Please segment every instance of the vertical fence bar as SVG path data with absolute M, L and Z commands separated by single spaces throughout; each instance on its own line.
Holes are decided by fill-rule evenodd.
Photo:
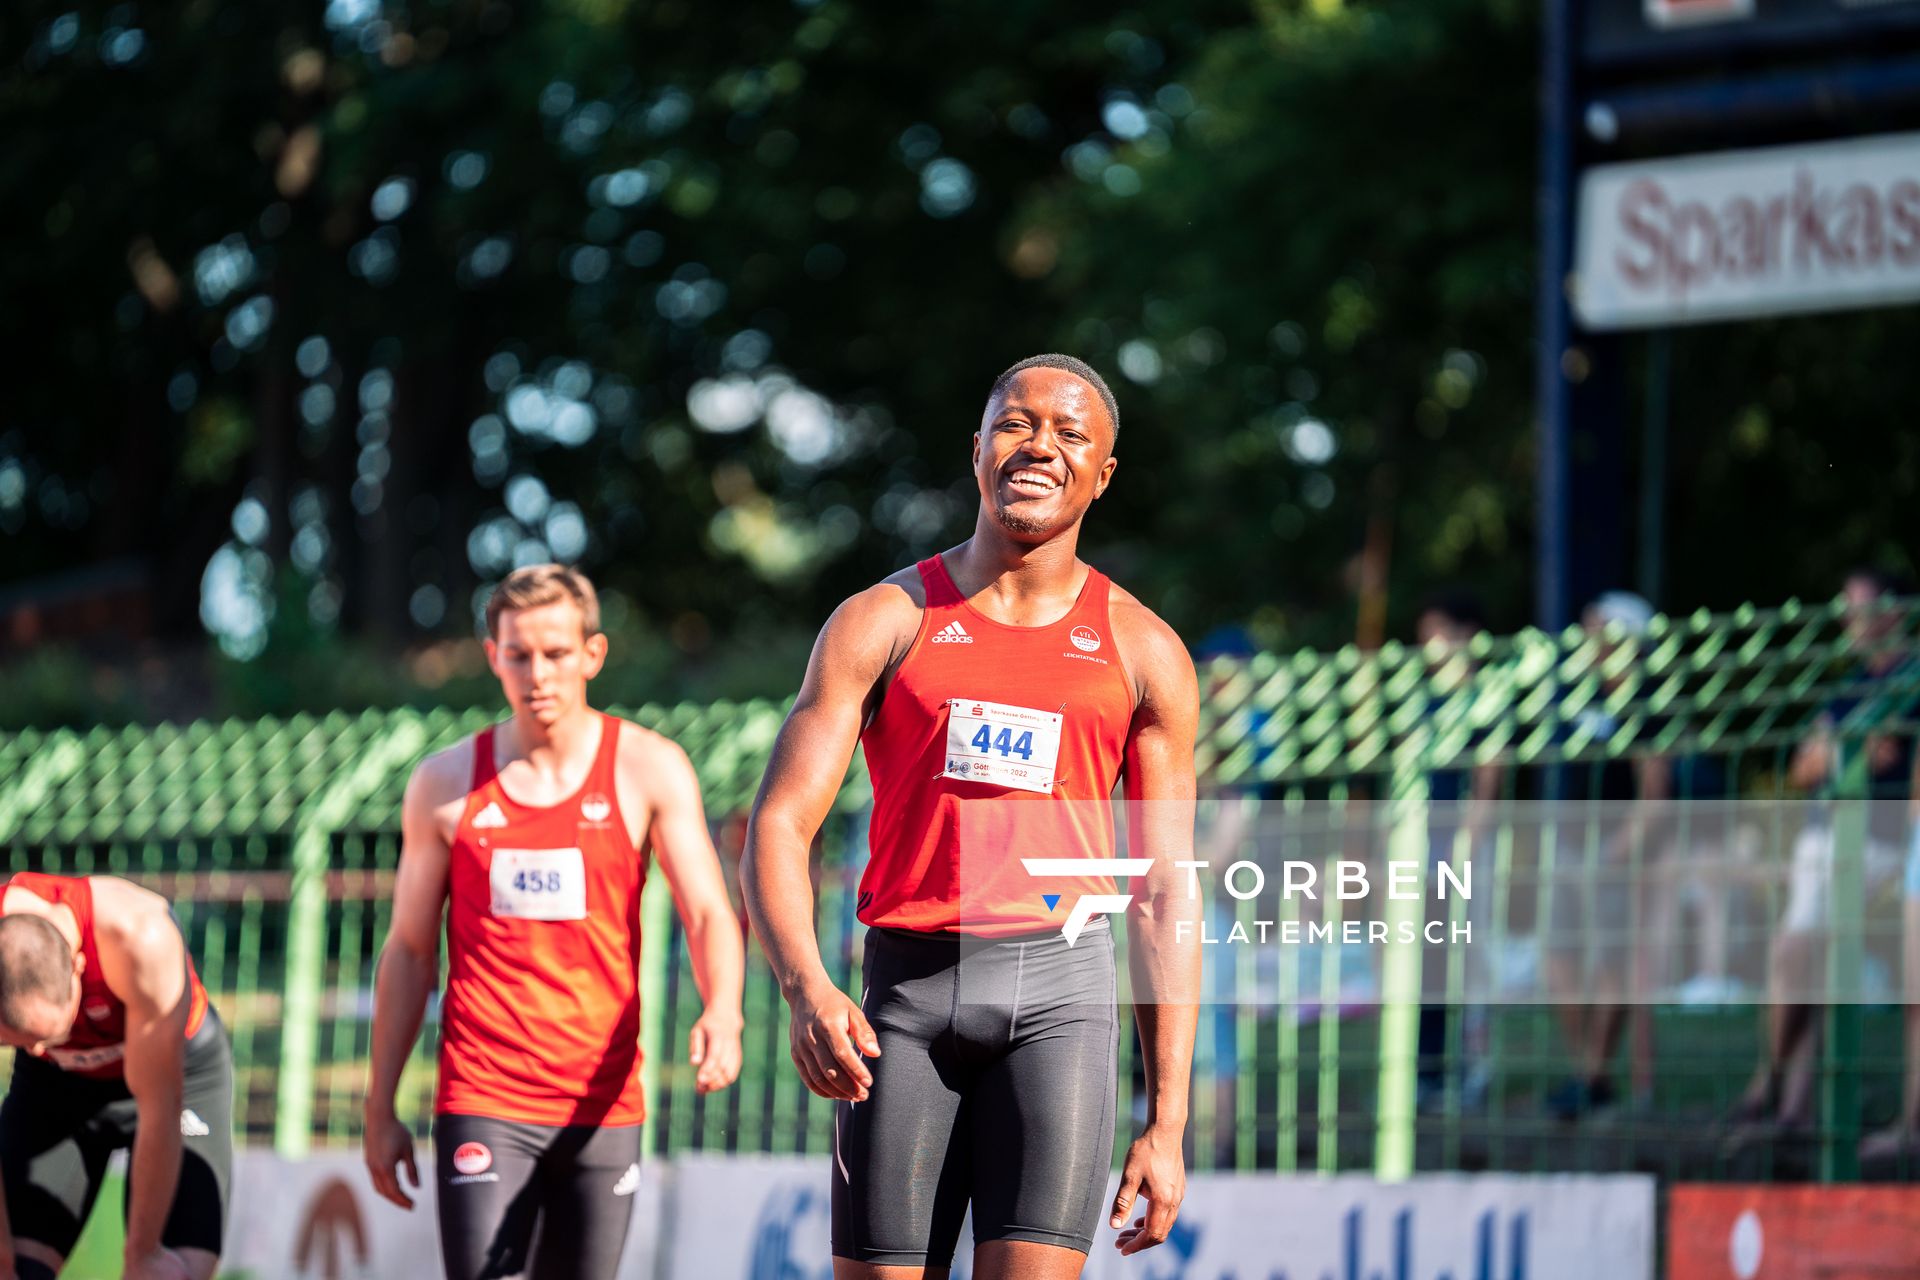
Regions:
M 666 1035 L 666 975 L 671 937 L 672 896 L 665 875 L 655 866 L 646 877 L 641 898 L 641 951 L 638 980 L 641 1009 L 642 1088 L 646 1106 L 641 1150 L 655 1154 L 661 1102 L 659 1092 Z
M 1343 948 L 1340 940 L 1344 922 L 1344 906 L 1337 892 L 1323 893 L 1323 919 L 1329 929 L 1320 951 L 1319 1013 L 1316 1024 L 1317 1094 L 1316 1168 L 1321 1174 L 1338 1172 L 1340 1127 L 1339 1106 L 1342 993 L 1341 988 Z M 1331 886 L 1337 884 L 1339 863 L 1344 852 L 1345 818 L 1350 798 L 1344 785 L 1335 785 L 1329 799 L 1329 834 L 1334 846 L 1325 854 L 1321 884 Z
M 1423 942 L 1418 933 L 1424 920 L 1428 841 L 1427 779 L 1417 759 L 1398 762 L 1390 783 L 1386 917 L 1388 937 L 1382 964 L 1374 1173 L 1381 1179 L 1398 1180 L 1412 1175 L 1415 1149 L 1416 1067 L 1422 983 Z M 1414 870 L 1412 894 L 1394 893 L 1393 864 L 1410 864 Z M 1400 936 L 1405 928 L 1416 932 L 1411 940 Z
M 294 822 L 292 882 L 288 908 L 286 987 L 275 1125 L 275 1149 L 284 1156 L 298 1158 L 310 1151 L 321 1000 L 326 977 L 329 891 L 327 882 L 332 835 L 393 770 L 411 762 L 426 745 L 426 730 L 418 717 L 410 712 L 393 713 L 388 728 L 370 739 L 358 764 L 303 805 Z

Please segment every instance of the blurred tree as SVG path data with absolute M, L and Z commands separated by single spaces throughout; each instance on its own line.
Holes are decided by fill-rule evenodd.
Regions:
M 1407 620 L 1421 591 L 1440 581 L 1471 579 L 1517 620 L 1529 579 L 1531 367 L 1529 363 L 1533 5 L 1475 0 L 1428 0 L 1422 4 L 1262 6 L 1260 21 L 1220 35 L 1141 111 L 1109 111 L 1109 138 L 1081 144 L 1069 160 L 1080 180 L 1035 207 L 1021 238 L 1034 263 L 1058 259 L 1048 282 L 1081 316 L 1063 341 L 1115 349 L 1114 363 L 1140 388 L 1127 398 L 1143 428 L 1127 434 L 1110 520 L 1141 534 L 1126 547 L 1171 619 L 1191 635 L 1224 617 L 1252 617 L 1267 644 L 1381 639 L 1389 600 Z
M 1516 0 L 1297 1 L 904 7 L 815 0 L 696 5 L 680 0 L 329 0 L 326 6 L 196 0 L 178 6 L 23 3 L 0 28 L 0 224 L 10 396 L 0 427 L 0 579 L 133 554 L 150 564 L 158 626 L 176 637 L 206 626 L 239 659 L 305 634 L 275 614 L 382 645 L 468 631 L 475 593 L 517 562 L 578 559 L 684 653 L 757 650 L 782 628 L 810 629 L 842 595 L 965 533 L 974 506 L 965 454 L 986 385 L 1013 358 L 1052 346 L 1076 351 L 1113 373 L 1125 416 L 1120 480 L 1091 525 L 1088 549 L 1190 634 L 1239 620 L 1272 645 L 1375 639 L 1404 625 L 1421 590 L 1442 579 L 1474 581 L 1509 624 L 1527 616 L 1532 490 L 1530 333 L 1535 6 Z M 1698 330 L 1677 343 L 1669 605 L 1826 591 L 1845 562 L 1911 546 L 1912 442 L 1886 444 L 1912 395 L 1911 312 Z M 1814 526 L 1778 519 L 1820 462 Z
M 473 590 L 519 561 L 580 558 L 695 650 L 718 628 L 819 616 L 826 603 L 965 528 L 965 449 L 987 381 L 1055 328 L 1032 282 L 1003 265 L 1004 234 L 1022 193 L 1058 172 L 1060 149 L 1098 127 L 1103 93 L 1149 91 L 1169 57 L 1196 53 L 1207 12 L 1168 2 L 1128 19 L 989 4 L 932 14 L 840 4 L 381 3 L 334 0 L 324 10 L 203 2 L 160 13 L 123 6 L 39 15 L 9 71 L 3 118 L 35 143 L 6 157 L 9 231 L 49 252 L 8 261 L 12 297 L 34 296 L 6 338 L 37 373 L 1 449 L 28 490 L 4 517 L 31 551 L 10 575 L 126 550 L 153 551 L 164 625 L 180 630 L 195 612 L 242 657 L 266 641 L 279 565 L 312 581 L 306 607 L 323 623 L 379 636 L 466 627 Z

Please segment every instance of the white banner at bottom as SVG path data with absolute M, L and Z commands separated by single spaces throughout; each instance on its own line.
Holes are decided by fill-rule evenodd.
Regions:
M 1654 1179 L 1641 1175 L 1430 1175 L 1388 1185 L 1361 1174 L 1332 1177 L 1203 1174 L 1189 1178 L 1185 1204 L 1167 1243 L 1125 1260 L 1114 1249 L 1114 1231 L 1103 1223 L 1083 1274 L 1091 1280 L 1600 1280 L 1652 1280 L 1655 1198 Z M 816 1158 L 680 1158 L 667 1179 L 661 1280 L 831 1280 L 829 1164 Z M 970 1227 L 953 1262 L 952 1280 L 967 1280 Z

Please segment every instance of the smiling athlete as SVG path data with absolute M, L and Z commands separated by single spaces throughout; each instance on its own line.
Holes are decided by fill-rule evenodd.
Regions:
M 0 1214 L 0 1276 L 12 1280 L 53 1280 L 72 1251 L 95 1202 L 113 1150 L 129 1146 L 123 1276 L 128 1280 L 209 1280 L 221 1251 L 232 1158 L 233 1063 L 228 1039 L 192 964 L 167 900 L 124 879 L 18 873 L 0 889 L 0 1042 L 16 1049 L 12 1079 L 0 1111 L 0 1166 L 4 1166 L 4 1214 Z
M 754 808 L 742 876 L 752 920 L 791 1007 L 792 1058 L 811 1091 L 837 1102 L 832 1204 L 834 1271 L 839 1280 L 945 1276 L 971 1203 L 977 1278 L 1051 1280 L 1080 1275 L 1104 1207 L 1118 1228 L 1140 1196 L 1151 1206 L 1116 1241 L 1129 1254 L 1165 1240 L 1185 1191 L 1182 1157 L 1199 963 L 1197 940 L 1175 945 L 1174 918 L 1191 912 L 1173 860 L 1191 856 L 1198 687 L 1184 646 L 1162 620 L 1075 555 L 1083 517 L 1114 477 L 1118 410 L 1100 375 L 1075 358 L 1046 354 L 1018 362 L 993 385 L 972 452 L 980 506 L 972 538 L 845 601 L 823 629 Z M 1067 934 L 1060 925 L 1079 899 L 1116 893 L 1112 875 L 1067 868 L 1043 882 L 1030 879 L 1022 857 L 1115 858 L 1110 796 L 1124 777 L 1134 857 L 1152 860 L 1130 912 L 1129 953 L 1149 1096 L 1146 1130 L 1129 1145 L 1116 1201 L 1104 1205 L 1115 1127 L 1117 1025 L 1113 934 L 1103 913 Z M 864 746 L 874 794 L 869 861 L 860 887 L 858 916 L 866 925 L 864 998 L 858 1005 L 829 978 L 816 945 L 807 851 L 841 785 L 856 740 Z
M 449 952 L 434 1130 L 440 1236 L 448 1280 L 600 1279 L 613 1275 L 625 1241 L 641 1158 L 642 1093 L 638 977 L 644 849 L 650 844 L 678 904 L 706 1010 L 691 1030 L 689 1050 L 702 1094 L 730 1085 L 739 1070 L 744 946 L 704 817 L 697 778 L 685 752 L 664 737 L 589 707 L 585 692 L 607 655 L 596 596 L 585 576 L 555 564 L 515 570 L 496 590 L 487 607 L 487 655 L 512 708 L 512 717 L 420 763 L 407 787 L 391 928 L 377 974 L 365 1155 L 378 1193 L 410 1209 L 397 1166 L 418 1186 L 411 1133 L 395 1114 L 395 1091 L 439 973 L 438 947 L 444 914 Z

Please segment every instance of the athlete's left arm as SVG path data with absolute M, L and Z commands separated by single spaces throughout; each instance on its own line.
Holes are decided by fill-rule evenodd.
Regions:
M 1152 867 L 1129 915 L 1129 961 L 1148 1098 L 1147 1128 L 1129 1147 L 1110 1221 L 1121 1232 L 1115 1244 L 1125 1255 L 1163 1243 L 1171 1230 L 1186 1188 L 1182 1143 L 1188 1116 L 1189 1081 L 1198 1017 L 1200 979 L 1199 906 L 1176 862 L 1193 857 L 1196 782 L 1194 756 L 1198 722 L 1198 687 L 1191 660 L 1176 634 L 1142 605 L 1132 600 L 1116 601 L 1113 621 L 1136 688 L 1136 708 L 1126 747 L 1124 782 L 1131 857 L 1152 859 Z M 1145 1197 L 1150 1208 L 1129 1227 L 1125 1224 L 1136 1195 Z
M 621 750 L 619 783 L 622 793 L 647 794 L 649 818 L 648 837 L 661 871 L 665 874 L 686 932 L 696 981 L 704 1002 L 704 1010 L 689 1034 L 689 1059 L 697 1068 L 696 1089 L 704 1094 L 733 1084 L 741 1068 L 743 1019 L 741 1010 L 744 964 L 742 929 L 727 892 L 724 875 L 709 832 L 697 775 L 685 751 L 663 737 L 628 733 L 634 748 Z
M 182 1158 L 181 1116 L 184 1096 L 186 1031 L 191 1006 L 184 941 L 163 899 L 130 883 L 102 876 L 93 881 L 102 977 L 126 1007 L 124 1080 L 137 1105 L 137 1123 L 130 1161 L 124 1248 L 127 1275 L 167 1274 L 171 1261 L 162 1250 L 161 1235 L 176 1192 Z

